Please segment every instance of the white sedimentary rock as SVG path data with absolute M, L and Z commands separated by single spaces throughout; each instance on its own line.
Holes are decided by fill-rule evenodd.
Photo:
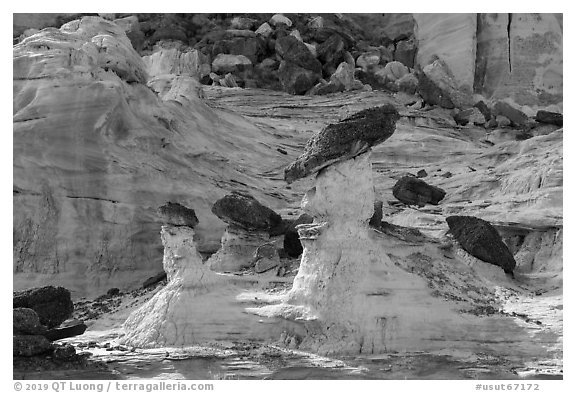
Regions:
M 226 272 L 236 272 L 252 265 L 254 258 L 254 254 L 258 248 L 269 241 L 269 235 L 264 232 L 246 230 L 239 227 L 230 225 L 225 231 L 221 241 L 221 248 L 208 261 L 211 269 L 215 271 Z
M 167 275 L 168 283 L 140 308 L 132 313 L 123 325 L 125 334 L 121 339 L 122 344 L 138 347 L 187 346 L 217 340 L 235 340 L 239 339 L 264 340 L 280 336 L 280 327 L 259 323 L 257 318 L 244 312 L 243 306 L 237 298 L 244 291 L 243 286 L 252 287 L 256 282 L 246 281 L 245 285 L 240 277 L 234 282 L 235 276 L 221 275 L 210 270 L 207 263 L 203 263 L 194 243 L 194 231 L 191 227 L 164 225 L 160 233 L 164 247 L 163 265 Z
M 437 59 L 444 61 L 450 69 L 458 83 L 457 87 L 471 94 L 473 89 L 476 54 L 476 14 L 471 13 L 445 14 L 435 13 L 433 14 L 413 14 L 415 21 L 415 35 L 418 42 L 418 49 L 416 63 L 423 68 Z
M 164 48 L 148 56 L 144 56 L 143 60 L 147 68 L 148 74 L 152 77 L 164 74 L 169 74 L 193 76 L 197 78 L 201 78 L 209 74 L 211 69 L 208 59 L 203 56 L 199 51 L 194 50 L 182 52 L 176 48 Z

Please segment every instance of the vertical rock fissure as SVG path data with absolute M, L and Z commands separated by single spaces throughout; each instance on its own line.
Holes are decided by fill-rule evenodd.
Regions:
M 508 13 L 507 35 L 508 37 L 508 58 L 509 70 L 511 74 L 512 72 L 511 51 L 511 31 L 512 17 L 512 13 Z

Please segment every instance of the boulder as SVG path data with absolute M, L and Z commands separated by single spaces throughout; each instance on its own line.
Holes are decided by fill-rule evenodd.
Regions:
M 378 64 L 379 64 L 381 57 L 380 50 L 371 50 L 371 51 L 363 53 L 356 59 L 356 65 L 366 72 L 369 71 L 369 68 Z
M 252 63 L 246 56 L 242 55 L 238 55 L 224 54 L 220 53 L 215 58 L 212 63 L 212 70 L 217 73 L 222 74 L 233 72 L 239 72 L 243 71 L 252 67 Z
M 383 106 L 368 109 L 359 112 L 338 123 L 328 125 L 320 132 L 311 138 L 306 145 L 305 152 L 285 169 L 284 179 L 289 183 L 317 172 L 331 164 L 351 158 L 367 151 L 370 147 L 379 144 L 394 134 L 396 122 L 400 117 L 394 105 L 388 104 Z
M 477 107 L 473 107 L 471 108 L 465 109 L 461 111 L 454 115 L 454 119 L 458 125 L 462 125 L 463 126 L 469 123 L 476 125 L 483 125 L 486 121 L 484 116 Z
M 275 14 L 270 18 L 269 23 L 273 26 L 286 25 L 284 26 L 291 27 L 292 25 L 292 21 L 288 18 L 281 14 Z
M 354 78 L 354 67 L 346 62 L 341 62 L 334 74 L 333 73 L 330 79 L 330 82 L 342 85 L 346 91 L 351 90 L 355 90 L 362 89 L 363 85 L 362 83 Z
M 150 277 L 144 281 L 143 285 L 142 283 L 142 288 L 147 288 L 160 282 L 166 279 L 167 276 L 165 271 L 162 271 L 154 276 Z
M 295 258 L 301 255 L 303 250 L 303 247 L 300 240 L 297 227 L 302 224 L 309 224 L 313 222 L 313 217 L 305 213 L 299 217 L 299 218 L 292 222 L 288 225 L 284 235 L 283 248 L 287 255 L 291 257 Z
M 227 73 L 226 75 L 218 80 L 218 83 L 223 87 L 234 88 L 239 86 L 237 82 L 235 77 L 231 73 Z
M 347 48 L 346 42 L 345 41 L 340 34 L 332 34 L 329 38 L 317 46 L 316 50 L 317 50 L 318 59 L 322 62 L 325 74 L 331 74 L 331 71 L 336 68 L 338 64 L 345 60 L 344 56 Z
M 410 68 L 414 68 L 416 54 L 417 52 L 417 45 L 416 40 L 412 37 L 411 39 L 399 41 L 396 45 L 396 48 L 394 52 L 394 60 L 400 62 L 406 66 Z
M 40 288 L 35 288 L 27 290 L 15 292 L 13 294 L 13 308 L 20 308 L 20 307 L 33 309 L 39 315 L 40 323 L 49 328 L 57 326 L 70 317 L 74 308 L 70 293 L 67 289 L 60 287 L 47 286 Z
M 396 85 L 398 86 L 398 90 L 405 93 L 415 95 L 418 90 L 418 78 L 412 73 L 408 73 L 403 76 L 396 81 Z
M 424 181 L 412 176 L 404 176 L 396 182 L 396 183 L 393 187 L 393 195 L 400 201 L 406 204 L 411 205 L 425 206 L 425 204 L 429 204 L 436 205 L 445 197 L 446 193 L 445 191 L 438 187 L 430 185 Z
M 509 118 L 503 115 L 497 115 L 495 119 L 496 125 L 498 127 L 507 127 L 511 125 L 512 124 Z
M 462 247 L 462 248 L 475 257 L 483 261 L 500 267 L 507 273 L 512 273 L 516 266 L 516 262 L 512 254 L 503 241 L 497 230 L 488 222 L 479 218 L 470 216 L 451 216 L 446 219 L 450 229 L 450 232 Z
M 47 331 L 46 327 L 41 324 L 38 314 L 32 309 L 28 308 L 13 308 L 13 333 L 16 335 L 41 335 Z
M 199 222 L 194 210 L 186 207 L 178 203 L 168 202 L 166 204 L 158 208 L 158 213 L 161 217 L 164 224 L 168 224 L 176 226 L 188 226 L 194 228 Z
M 514 126 L 522 127 L 528 124 L 529 120 L 527 115 L 523 113 L 520 109 L 515 108 L 514 106 L 507 102 L 503 101 L 499 101 L 493 106 L 493 111 L 496 116 L 500 115 L 504 116 L 510 120 Z
M 78 321 L 73 321 L 75 322 L 66 326 L 54 328 L 49 330 L 43 334 L 48 340 L 53 341 L 59 340 L 65 338 L 81 335 L 86 331 L 87 327 L 84 322 Z
M 552 112 L 544 110 L 539 110 L 536 115 L 536 121 L 547 124 L 551 124 L 562 127 L 563 125 L 563 114 L 559 113 Z
M 256 273 L 263 273 L 279 265 L 280 261 L 278 251 L 273 243 L 266 243 L 257 248 L 254 254 L 254 269 Z
M 482 114 L 487 122 L 489 122 L 492 118 L 492 114 L 489 108 L 484 101 L 477 101 L 473 106 L 479 110 Z
M 249 194 L 234 192 L 216 201 L 211 210 L 218 217 L 230 225 L 237 226 L 248 230 L 265 231 L 269 231 L 278 226 L 281 225 L 282 219 L 279 215 L 269 208 L 263 205 Z
M 321 72 L 322 66 L 306 46 L 305 44 L 293 36 L 287 36 L 276 40 L 275 49 L 276 53 L 284 60 L 304 69 L 309 70 L 319 75 Z
M 53 351 L 53 352 L 52 356 L 56 359 L 64 360 L 65 359 L 69 359 L 75 356 L 76 354 L 76 350 L 74 346 L 70 344 L 66 343 L 66 344 L 56 346 Z
M 422 169 L 418 171 L 416 176 L 419 178 L 423 178 L 428 176 L 428 172 L 427 174 L 426 170 Z
M 231 20 L 230 24 L 232 29 L 249 30 L 253 29 L 255 26 L 257 22 L 255 19 L 243 17 L 235 17 Z
M 20 356 L 29 357 L 48 352 L 52 349 L 52 345 L 49 340 L 45 337 L 41 335 L 13 335 L 13 356 Z
M 265 37 L 263 38 L 268 38 L 273 32 L 274 31 L 271 26 L 267 23 L 265 21 L 255 32 L 256 34 Z
M 377 71 L 376 74 L 381 78 L 382 78 L 384 83 L 388 81 L 395 82 L 409 73 L 409 69 L 403 64 L 397 61 L 392 62 L 388 63 L 382 69 Z
M 298 94 L 300 95 L 305 93 L 314 86 L 316 82 L 320 79 L 320 74 L 316 72 L 301 67 L 290 61 L 282 61 L 278 70 L 278 76 L 283 89 L 285 91 L 291 94 Z
M 468 101 L 468 97 L 458 91 L 455 80 L 450 70 L 444 62 L 437 60 L 430 64 L 424 67 L 422 71 L 417 73 L 420 94 L 427 103 L 431 105 L 438 105 L 444 108 L 451 109 L 457 107 L 462 107 Z

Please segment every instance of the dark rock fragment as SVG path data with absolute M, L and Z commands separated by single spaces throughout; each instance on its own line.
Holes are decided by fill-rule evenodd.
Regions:
M 446 193 L 445 191 L 438 187 L 430 185 L 424 181 L 412 176 L 405 176 L 396 182 L 393 188 L 393 195 L 400 201 L 409 205 L 417 205 L 422 207 L 426 204 L 436 205 L 445 197 Z
M 507 273 L 512 273 L 516 266 L 516 262 L 512 254 L 503 241 L 497 230 L 488 222 L 479 218 L 470 216 L 450 216 L 446 220 L 450 228 L 450 232 L 462 247 L 462 248 L 475 257 L 483 261 L 500 267 Z
M 227 223 L 231 225 L 240 227 L 248 230 L 269 231 L 281 224 L 282 220 L 281 216 L 269 208 L 263 205 L 249 194 L 234 192 L 218 200 L 213 206 L 211 210 L 214 214 Z
M 158 213 L 161 217 L 164 223 L 176 226 L 186 226 L 194 228 L 199 222 L 194 210 L 186 207 L 178 203 L 168 202 L 166 204 L 158 208 Z
M 550 124 L 551 124 L 562 127 L 563 125 L 563 114 L 559 113 L 542 110 L 539 110 L 536 115 L 536 121 L 543 123 Z
M 74 308 L 70 293 L 67 289 L 60 287 L 47 286 L 40 288 L 35 288 L 27 290 L 15 292 L 13 294 L 13 308 L 17 308 L 21 307 L 33 309 L 39 315 L 40 323 L 49 328 L 57 326 L 70 317 Z

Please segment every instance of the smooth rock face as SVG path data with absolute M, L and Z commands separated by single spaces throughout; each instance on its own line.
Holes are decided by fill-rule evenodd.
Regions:
M 370 147 L 381 143 L 390 137 L 394 133 L 396 121 L 401 117 L 392 105 L 385 105 L 380 107 L 371 108 L 357 113 L 342 121 L 328 126 L 308 141 L 304 154 L 286 168 L 284 178 L 288 183 L 317 172 L 323 168 L 335 162 L 348 159 L 367 151 Z
M 432 14 L 413 14 L 415 21 L 415 34 L 418 44 L 417 58 L 416 63 L 423 68 L 438 59 L 444 62 L 454 75 L 455 83 L 455 88 L 468 94 L 472 93 L 474 80 L 476 51 L 476 32 L 477 18 L 476 14 L 469 13 L 447 14 L 436 13 Z
M 263 273 L 279 265 L 280 263 L 280 259 L 276 247 L 273 243 L 267 243 L 257 248 L 254 254 L 254 269 L 256 273 Z
M 70 292 L 67 289 L 60 287 L 47 286 L 42 288 L 35 288 L 23 291 L 14 292 L 13 297 L 13 307 L 18 308 L 23 307 L 33 309 L 38 315 L 40 319 L 40 323 L 50 328 L 57 326 L 71 316 L 74 306 L 70 296 Z
M 563 39 L 562 14 L 540 13 L 542 14 L 491 13 L 489 14 L 478 14 L 477 51 L 475 84 L 475 91 L 491 99 L 500 99 L 509 98 L 521 105 L 537 105 L 544 106 L 562 101 L 563 75 L 562 69 L 563 59 Z
M 405 176 L 398 180 L 392 190 L 394 196 L 401 202 L 411 205 L 423 206 L 428 203 L 436 206 L 445 196 L 446 192 L 440 188 L 429 184 L 422 180 L 412 176 Z
M 13 309 L 13 330 L 14 334 L 31 335 L 41 335 L 46 332 L 46 327 L 41 324 L 38 314 L 32 309 L 19 307 Z
M 168 202 L 166 204 L 158 208 L 158 212 L 162 219 L 164 224 L 168 224 L 176 226 L 188 226 L 194 228 L 199 222 L 194 210 L 186 207 L 178 203 Z
M 512 273 L 516 266 L 516 261 L 508 248 L 504 243 L 497 230 L 491 224 L 484 220 L 475 217 L 467 216 L 450 216 L 446 220 L 450 228 L 450 231 L 463 248 L 472 255 L 483 261 L 500 267 L 507 273 Z
M 234 192 L 216 201 L 212 208 L 212 212 L 221 219 L 227 223 L 234 226 L 238 226 L 248 230 L 263 231 L 268 231 L 281 224 L 282 219 L 279 215 L 269 208 L 263 205 L 249 194 Z
M 53 348 L 49 340 L 45 337 L 41 335 L 13 335 L 13 356 L 21 356 L 28 357 L 48 352 Z

